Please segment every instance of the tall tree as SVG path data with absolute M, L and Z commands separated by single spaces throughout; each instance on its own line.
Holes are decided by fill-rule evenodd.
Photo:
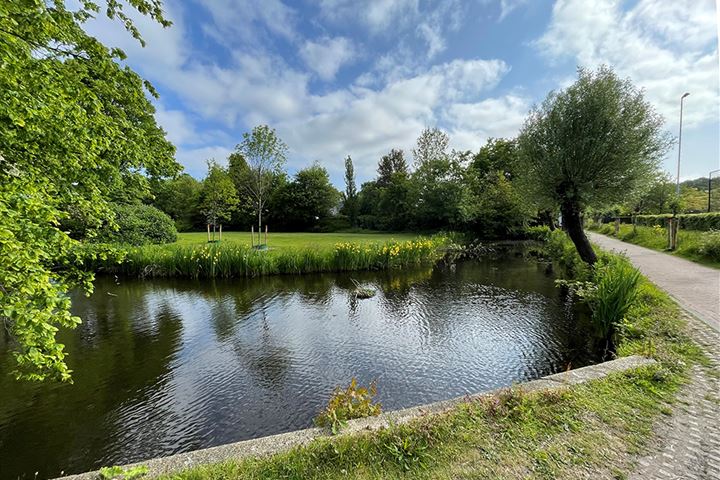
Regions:
M 643 92 L 635 87 L 630 80 L 619 78 L 611 68 L 604 66 L 595 71 L 579 69 L 577 81 L 565 90 L 551 93 L 540 106 L 533 109 L 525 123 L 518 138 L 520 157 L 528 186 L 538 199 L 558 205 L 561 211 L 563 223 L 581 258 L 589 264 L 595 264 L 596 256 L 583 230 L 581 216 L 587 207 L 597 208 L 622 202 L 647 180 L 653 177 L 659 163 L 673 141 L 662 129 L 663 119 L 644 98 Z
M 416 168 L 429 161 L 444 159 L 448 155 L 447 151 L 450 140 L 448 134 L 435 127 L 433 128 L 425 128 L 418 137 L 416 147 L 412 150 Z
M 213 227 L 213 234 L 216 230 L 216 227 L 229 220 L 233 212 L 237 206 L 238 200 L 234 184 L 225 169 L 218 165 L 213 159 L 208 162 L 208 173 L 203 182 L 200 207 L 203 214 L 206 218 L 207 223 Z
M 118 63 L 126 57 L 121 50 L 108 48 L 83 31 L 83 23 L 100 10 L 94 2 L 75 2 L 26 0 L 1 2 L 0 14 L 0 246 L 0 321 L 13 339 L 18 376 L 38 381 L 48 377 L 71 380 L 63 349 L 56 339 L 58 328 L 76 326 L 81 320 L 71 314 L 68 290 L 76 286 L 92 289 L 92 274 L 84 271 L 78 243 L 57 225 L 72 213 L 92 227 L 113 219 L 108 200 L 128 185 L 141 198 L 149 187 L 142 176 L 172 176 L 181 168 L 174 160 L 174 149 L 155 120 L 153 107 L 146 94 L 156 94 L 151 86 L 130 69 Z M 107 0 L 104 11 L 112 19 L 117 19 L 140 41 L 139 33 L 123 9 L 129 5 L 166 27 L 170 23 L 163 18 L 159 0 L 133 0 L 127 3 L 116 0 Z
M 238 177 L 238 184 L 251 198 L 255 208 L 258 221 L 258 236 L 262 227 L 262 214 L 269 197 L 274 178 L 282 173 L 283 167 L 286 161 L 288 147 L 277 135 L 275 130 L 264 124 L 253 128 L 252 133 L 243 133 L 243 141 L 237 145 L 235 153 L 241 155 L 247 165 L 247 170 Z
M 203 184 L 188 174 L 182 174 L 174 178 L 154 181 L 152 190 L 154 197 L 152 204 L 170 216 L 175 222 L 176 228 L 180 231 L 191 231 L 195 225 L 199 223 L 199 203 Z
M 311 166 L 297 172 L 293 181 L 287 184 L 280 193 L 280 199 L 283 205 L 283 223 L 286 228 L 298 230 L 307 230 L 317 226 L 324 220 L 330 216 L 333 208 L 337 206 L 341 194 L 332 186 L 327 170 L 316 163 Z
M 377 171 L 378 175 L 377 182 L 379 186 L 383 187 L 388 185 L 393 175 L 398 174 L 406 176 L 408 175 L 408 167 L 405 159 L 403 150 L 399 149 L 392 149 L 389 153 L 383 156 L 379 162 Z
M 357 225 L 358 201 L 357 194 L 357 189 L 354 170 L 354 166 L 351 157 L 348 155 L 345 160 L 345 190 L 343 206 L 344 213 L 347 215 L 351 225 L 354 227 Z

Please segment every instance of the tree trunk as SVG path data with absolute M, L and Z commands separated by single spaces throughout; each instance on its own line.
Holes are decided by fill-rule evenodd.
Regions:
M 262 216 L 262 202 L 258 202 L 258 245 L 261 245 L 261 236 Z
M 597 259 L 596 255 L 591 245 L 584 232 L 579 207 L 577 204 L 570 202 L 562 204 L 561 209 L 563 220 L 563 225 L 568 233 L 576 248 L 581 259 L 590 265 L 593 265 Z

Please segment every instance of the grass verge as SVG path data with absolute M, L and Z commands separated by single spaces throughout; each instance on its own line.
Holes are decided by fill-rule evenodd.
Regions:
M 626 224 L 620 225 L 619 233 L 615 235 L 614 226 L 609 224 L 591 224 L 588 229 L 599 233 L 617 238 L 623 241 L 666 253 L 676 255 L 692 261 L 716 268 L 720 268 L 720 233 L 712 231 L 678 230 L 678 248 L 674 251 L 667 250 L 667 233 L 665 228 L 659 227 L 637 226 L 634 230 L 632 225 Z
M 193 468 L 171 478 L 189 480 L 224 479 L 285 479 L 476 478 L 624 478 L 633 466 L 633 454 L 640 452 L 652 436 L 652 425 L 658 417 L 671 411 L 676 392 L 686 379 L 688 368 L 696 362 L 704 362 L 702 351 L 684 335 L 682 315 L 670 298 L 642 277 L 638 293 L 619 330 L 618 352 L 621 356 L 639 354 L 654 357 L 659 363 L 563 390 L 525 393 L 518 389 L 509 389 L 494 396 L 462 404 L 443 414 L 424 417 L 377 432 L 324 438 L 282 454 Z

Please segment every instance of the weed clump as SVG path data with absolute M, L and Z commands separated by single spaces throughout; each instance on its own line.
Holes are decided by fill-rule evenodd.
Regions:
M 315 420 L 316 425 L 328 428 L 335 434 L 346 424 L 348 420 L 373 416 L 378 415 L 381 411 L 381 404 L 374 402 L 377 391 L 375 383 L 371 383 L 369 387 L 359 386 L 356 378 L 352 378 L 350 385 L 344 389 L 337 386 L 331 397 L 326 408 L 319 414 Z

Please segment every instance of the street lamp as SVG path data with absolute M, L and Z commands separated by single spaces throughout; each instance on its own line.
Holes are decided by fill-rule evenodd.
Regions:
M 678 154 L 677 174 L 676 187 L 676 194 L 679 198 L 680 194 L 680 163 L 681 151 L 682 129 L 682 122 L 683 104 L 683 100 L 691 94 L 687 92 L 682 95 L 680 103 L 680 122 L 679 131 Z

